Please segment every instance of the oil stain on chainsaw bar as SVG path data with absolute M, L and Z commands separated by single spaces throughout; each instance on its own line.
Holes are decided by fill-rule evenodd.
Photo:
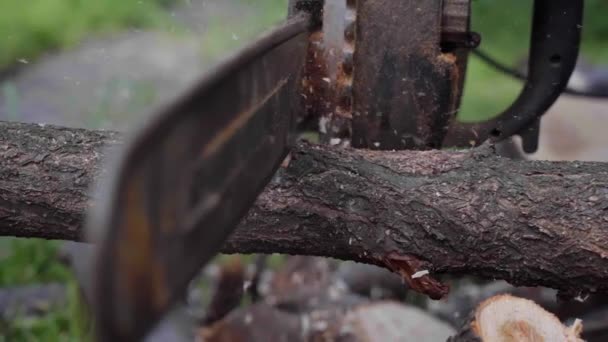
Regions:
M 114 173 L 109 195 L 100 206 L 108 208 L 106 216 L 96 223 L 105 229 L 97 257 L 94 302 L 98 338 L 102 341 L 131 341 L 141 339 L 186 291 L 189 282 L 206 262 L 219 252 L 221 245 L 243 217 L 285 156 L 293 140 L 293 111 L 298 108 L 296 86 L 304 61 L 310 20 L 306 13 L 294 17 L 229 60 L 201 81 L 189 92 L 152 118 L 127 146 Z

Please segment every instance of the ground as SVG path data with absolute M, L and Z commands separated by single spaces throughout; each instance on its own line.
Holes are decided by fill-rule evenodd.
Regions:
M 30 1 L 26 7 L 19 0 L 5 0 L 0 18 L 0 80 L 0 119 L 8 120 L 55 123 L 72 126 L 117 128 L 140 118 L 151 109 L 177 93 L 226 54 L 285 16 L 286 0 L 110 0 L 98 1 L 42 0 Z M 474 0 L 473 27 L 483 35 L 483 49 L 507 64 L 512 65 L 526 53 L 532 0 L 510 1 L 508 6 L 500 0 Z M 70 270 L 56 260 L 58 242 L 0 238 L 0 287 L 34 283 L 59 282 L 74 285 L 74 278 Z M 521 84 L 500 74 L 473 58 L 470 63 L 461 115 L 463 120 L 475 120 L 499 113 L 516 97 Z M 17 319 L 10 322 L 0 322 L 0 340 L 37 340 L 55 335 L 57 341 L 78 340 L 80 316 L 75 301 L 76 295 L 70 295 L 70 304 L 39 319 Z M 567 120 L 554 120 L 543 129 L 556 133 L 547 137 L 563 134 L 589 140 L 586 144 L 606 143 L 601 127 L 597 123 L 606 112 L 604 103 L 590 103 L 582 100 L 564 99 L 551 110 Z M 608 64 L 608 40 L 608 23 L 604 19 L 608 9 L 608 2 L 603 0 L 588 0 L 584 33 L 583 53 L 589 60 Z M 588 154 L 587 159 L 608 159 L 604 148 Z M 593 113 L 584 120 L 572 117 L 577 114 Z M 560 147 L 556 159 L 561 157 L 567 148 Z M 580 134 L 593 128 L 598 132 L 591 134 Z

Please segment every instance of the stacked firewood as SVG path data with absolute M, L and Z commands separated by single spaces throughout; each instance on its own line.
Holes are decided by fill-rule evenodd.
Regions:
M 211 303 L 198 331 L 197 340 L 210 342 L 237 341 L 451 341 L 583 341 L 580 336 L 599 341 L 606 337 L 598 335 L 600 322 L 590 318 L 596 328 L 586 336 L 580 319 L 574 319 L 564 324 L 561 319 L 567 320 L 601 302 L 601 297 L 575 304 L 562 304 L 556 298 L 556 293 L 546 289 L 514 288 L 503 282 L 493 282 L 485 284 L 462 283 L 456 284 L 453 293 L 444 301 L 427 301 L 407 290 L 407 286 L 397 275 L 378 267 L 311 257 L 289 257 L 279 270 L 260 269 L 260 262 L 250 281 L 238 259 L 233 259 L 222 267 Z M 250 297 L 248 305 L 242 306 L 243 297 Z M 247 285 L 243 291 L 242 283 Z

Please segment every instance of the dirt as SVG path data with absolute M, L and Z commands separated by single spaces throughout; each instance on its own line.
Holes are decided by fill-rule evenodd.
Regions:
M 108 36 L 90 36 L 73 49 L 44 56 L 35 63 L 21 58 L 19 72 L 7 73 L 0 77 L 0 120 L 47 123 L 75 127 L 125 129 L 127 124 L 143 119 L 145 115 L 184 90 L 218 60 L 219 52 L 209 53 L 207 34 L 213 30 L 213 25 L 221 25 L 231 28 L 224 33 L 226 39 L 237 39 L 241 32 L 249 30 L 242 18 L 255 16 L 258 10 L 248 2 L 215 0 L 192 0 L 182 2 L 168 14 L 172 19 L 164 31 L 154 30 L 147 31 L 131 30 Z
M 531 156 L 532 159 L 553 160 L 608 161 L 608 99 L 604 100 L 590 99 L 563 95 L 558 101 L 542 119 L 539 150 Z

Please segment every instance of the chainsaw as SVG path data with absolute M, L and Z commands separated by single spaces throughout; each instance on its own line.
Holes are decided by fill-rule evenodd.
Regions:
M 466 124 L 455 121 L 463 91 L 468 54 L 480 44 L 481 36 L 470 30 L 470 0 L 290 0 L 285 21 L 223 62 L 185 93 L 152 115 L 127 141 L 103 188 L 106 193 L 89 212 L 88 231 L 96 232 L 97 253 L 92 303 L 97 337 L 99 341 L 134 341 L 143 339 L 186 292 L 191 281 L 217 253 L 285 159 L 303 127 L 315 127 L 322 142 L 332 145 L 379 150 L 426 149 L 478 145 L 486 141 L 500 142 L 515 135 L 521 136 L 525 152 L 533 152 L 537 148 L 540 119 L 563 91 L 575 66 L 580 44 L 583 0 L 534 0 L 528 71 L 522 92 L 509 108 L 485 122 Z

